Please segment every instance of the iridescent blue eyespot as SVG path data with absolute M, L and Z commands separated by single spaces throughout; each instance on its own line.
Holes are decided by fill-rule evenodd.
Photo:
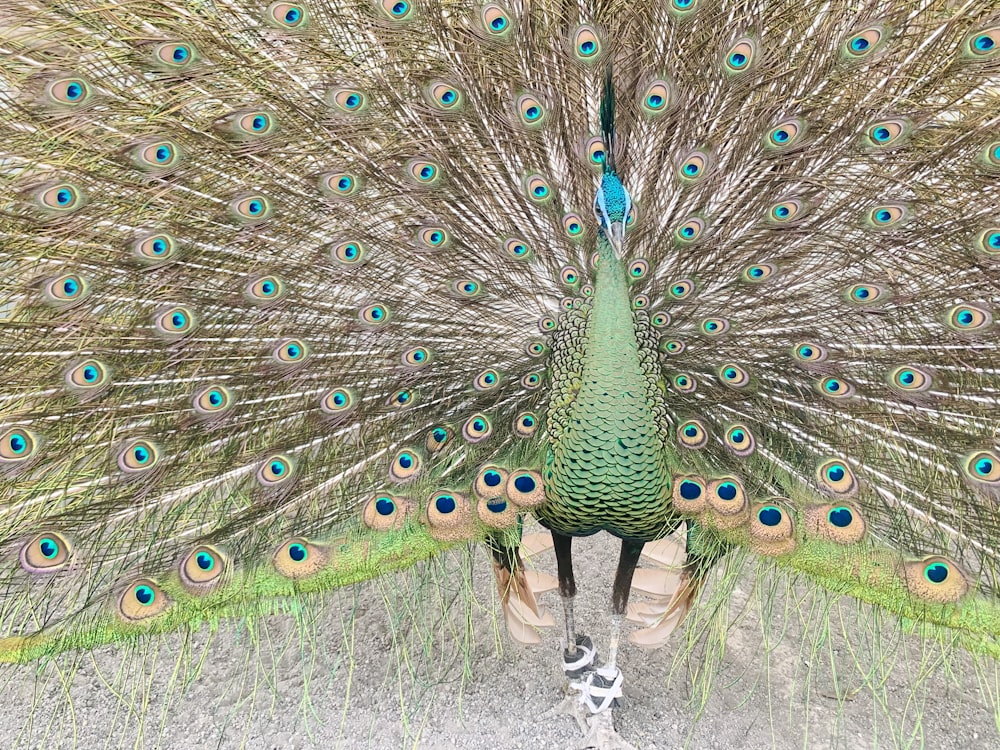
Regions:
M 834 526 L 840 528 L 847 528 L 853 523 L 854 517 L 851 509 L 844 506 L 839 506 L 831 509 L 827 515 L 829 522 Z
M 434 506 L 438 513 L 445 515 L 452 513 L 456 510 L 457 505 L 454 496 L 447 494 L 440 494 L 435 497 Z

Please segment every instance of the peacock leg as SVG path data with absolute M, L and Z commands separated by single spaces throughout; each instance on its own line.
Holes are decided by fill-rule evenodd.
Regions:
M 578 679 L 592 669 L 597 655 L 591 639 L 588 636 L 576 633 L 573 604 L 576 593 L 575 579 L 573 574 L 571 549 L 572 545 L 572 537 L 551 531 L 557 563 L 557 578 L 565 617 L 566 647 L 563 657 L 563 668 L 568 680 Z
M 640 558 L 645 542 L 629 540 L 623 540 L 612 593 L 612 613 L 611 617 L 612 627 L 608 661 L 603 669 L 613 670 L 617 672 L 616 662 L 622 627 L 626 612 L 634 574 Z
M 568 713 L 575 718 L 585 736 L 574 747 L 578 749 L 595 748 L 602 750 L 635 750 L 615 731 L 612 712 L 617 696 L 621 695 L 622 674 L 615 664 L 622 625 L 632 579 L 643 546 L 641 542 L 623 541 L 612 597 L 612 634 L 609 658 L 605 666 L 595 670 L 592 665 L 596 656 L 589 638 L 576 634 L 573 619 L 573 598 L 576 593 L 571 564 L 571 537 L 552 533 L 557 559 L 559 586 L 564 602 L 568 646 L 564 654 L 564 669 L 571 680 L 569 688 L 576 693 L 568 697 L 555 711 L 562 713 Z M 572 671 L 573 660 L 589 659 L 586 669 Z

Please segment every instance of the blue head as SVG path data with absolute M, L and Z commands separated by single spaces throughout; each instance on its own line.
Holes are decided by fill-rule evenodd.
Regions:
M 632 202 L 629 194 L 615 172 L 609 170 L 604 172 L 595 197 L 594 208 L 602 230 L 615 247 L 617 251 L 621 252 L 621 244 L 628 217 L 632 209 Z

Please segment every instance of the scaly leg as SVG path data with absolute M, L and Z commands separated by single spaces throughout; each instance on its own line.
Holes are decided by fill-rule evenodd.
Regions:
M 622 675 L 616 665 L 617 653 L 633 575 L 643 547 L 643 542 L 623 541 L 621 554 L 614 584 L 612 600 L 612 632 L 608 663 L 595 671 L 592 665 L 594 656 L 591 650 L 591 666 L 580 676 L 580 680 L 569 684 L 580 695 L 566 700 L 560 710 L 573 714 L 585 736 L 575 747 L 579 749 L 594 748 L 601 750 L 634 750 L 633 746 L 624 741 L 614 728 L 612 710 L 621 694 Z M 575 594 L 575 584 L 572 574 L 570 555 L 571 538 L 553 534 L 559 568 L 560 591 L 564 597 L 568 647 L 564 656 L 564 669 L 570 674 L 567 664 L 572 656 L 580 652 L 581 648 L 575 648 L 572 644 L 584 641 L 589 645 L 591 639 L 576 635 L 573 620 L 572 599 Z

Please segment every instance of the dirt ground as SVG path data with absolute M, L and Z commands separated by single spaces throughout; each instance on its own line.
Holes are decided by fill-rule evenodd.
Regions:
M 449 618 L 425 621 L 390 616 L 381 598 L 394 587 L 365 586 L 328 603 L 300 629 L 292 616 L 274 617 L 256 641 L 242 628 L 225 627 L 213 636 L 205 627 L 189 640 L 195 661 L 205 655 L 199 676 L 185 687 L 176 676 L 195 662 L 176 663 L 181 636 L 165 639 L 158 651 L 141 659 L 131 649 L 110 646 L 80 658 L 77 669 L 19 667 L 0 670 L 4 710 L 0 716 L 0 748 L 229 748 L 268 749 L 400 748 L 458 750 L 570 748 L 582 737 L 571 717 L 543 715 L 563 696 L 558 626 L 535 648 L 512 644 L 497 617 L 488 561 L 478 553 L 473 574 L 479 607 L 453 607 Z M 710 696 L 700 716 L 694 709 L 700 683 L 691 676 L 707 662 L 696 653 L 674 664 L 675 642 L 653 653 L 626 646 L 619 662 L 625 674 L 624 699 L 614 715 L 621 735 L 640 750 L 671 749 L 931 748 L 935 750 L 1000 748 L 1000 735 L 993 707 L 980 692 L 980 680 L 970 656 L 961 653 L 914 689 L 919 675 L 936 665 L 918 646 L 882 680 L 880 689 L 855 691 L 860 672 L 836 644 L 817 650 L 809 648 L 796 622 L 786 623 L 767 659 L 760 626 L 749 616 L 733 625 Z M 578 623 L 606 651 L 611 577 L 617 554 L 615 541 L 603 535 L 576 544 L 580 589 L 577 605 Z M 994 695 L 1000 678 L 996 663 L 982 662 Z M 544 601 L 560 621 L 558 597 L 548 593 Z M 732 606 L 739 611 L 747 586 L 741 582 Z M 466 638 L 468 650 L 453 646 Z M 839 671 L 835 685 L 830 663 Z

